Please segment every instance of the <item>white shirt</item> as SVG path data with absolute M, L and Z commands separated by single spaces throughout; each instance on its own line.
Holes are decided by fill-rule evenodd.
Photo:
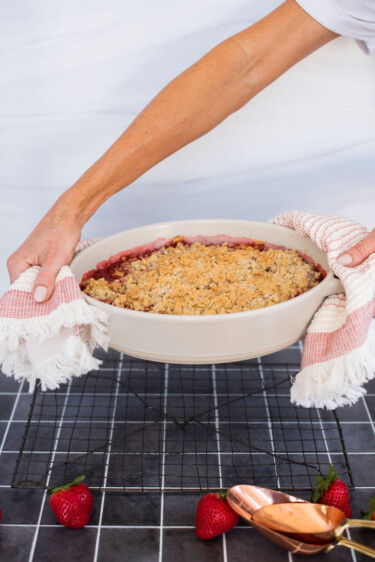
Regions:
M 338 34 L 355 39 L 364 52 L 368 54 L 375 52 L 375 0 L 296 0 L 297 3 L 311 16 L 325 27 Z

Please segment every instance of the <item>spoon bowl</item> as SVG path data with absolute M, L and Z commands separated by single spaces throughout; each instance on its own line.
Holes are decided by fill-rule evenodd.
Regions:
M 375 522 L 366 520 L 346 519 L 344 513 L 334 507 L 317 504 L 305 503 L 290 503 L 267 505 L 253 513 L 253 522 L 275 532 L 279 535 L 300 541 L 305 545 L 309 544 L 320 547 L 327 552 L 339 544 L 352 548 L 375 559 L 375 549 L 349 540 L 341 535 L 347 527 L 365 527 L 375 529 Z
M 332 523 L 328 530 L 329 536 L 332 536 L 332 524 L 338 523 L 336 530 L 337 537 L 326 541 L 320 540 L 317 544 L 306 542 L 298 535 L 292 536 L 268 527 L 262 517 L 264 511 L 281 506 L 293 509 L 303 509 L 302 506 L 315 506 L 299 498 L 280 492 L 256 486 L 246 485 L 238 485 L 229 489 L 226 497 L 229 504 L 236 512 L 253 526 L 257 531 L 282 548 L 295 554 L 308 555 L 314 555 L 323 552 L 329 552 L 338 545 L 346 546 L 374 558 L 375 554 L 375 549 L 357 543 L 337 534 L 337 528 L 342 533 L 348 523 L 341 523 L 345 517 L 339 509 L 339 514 L 332 513 Z M 351 520 L 359 524 L 355 526 L 367 526 L 374 527 L 373 522 L 367 522 Z
M 342 511 L 334 507 L 318 504 L 312 504 L 307 502 L 303 504 L 293 505 L 289 503 L 269 505 L 264 506 L 253 514 L 254 521 L 273 530 L 309 543 L 316 544 L 322 544 L 334 541 L 340 536 L 347 527 L 369 527 L 375 529 L 375 522 L 363 520 L 347 519 Z
M 253 513 L 262 507 L 273 504 L 297 503 L 306 503 L 304 500 L 285 493 L 269 489 L 251 485 L 238 485 L 229 489 L 226 496 L 226 499 L 230 506 L 242 517 L 251 523 Z

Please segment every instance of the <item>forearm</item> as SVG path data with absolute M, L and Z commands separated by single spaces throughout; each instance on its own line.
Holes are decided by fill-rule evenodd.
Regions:
M 77 215 L 77 219 L 83 225 L 102 203 L 112 195 L 128 185 L 163 159 L 209 131 L 250 100 L 265 87 L 298 61 L 336 36 L 309 17 L 293 0 L 289 0 L 258 23 L 223 42 L 167 85 L 140 114 L 123 134 L 110 148 L 58 201 L 59 208 L 64 207 Z
M 182 147 L 206 133 L 236 109 L 250 98 L 245 93 L 249 87 L 239 83 L 240 69 L 244 57 L 242 51 L 233 40 L 229 40 L 219 45 L 199 61 L 176 78 L 163 89 L 138 116 L 123 134 L 95 164 L 90 168 L 66 194 L 69 202 L 73 197 L 79 209 L 85 209 L 81 220 L 86 221 L 104 201 L 116 192 L 127 186 L 156 164 Z

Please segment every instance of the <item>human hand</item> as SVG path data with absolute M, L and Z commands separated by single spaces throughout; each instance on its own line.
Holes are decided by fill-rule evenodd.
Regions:
M 80 239 L 81 233 L 81 226 L 72 214 L 62 212 L 57 208 L 53 207 L 42 220 L 21 246 L 8 258 L 7 265 L 10 278 L 12 283 L 27 269 L 35 264 L 41 266 L 33 287 L 33 294 L 36 302 L 46 302 L 53 293 L 56 277 L 61 267 L 70 263 L 75 249 Z
M 349 267 L 353 267 L 358 265 L 364 261 L 368 257 L 373 253 L 375 253 L 375 229 L 373 229 L 371 233 L 367 236 L 360 242 L 342 254 L 337 258 L 337 262 L 341 265 Z

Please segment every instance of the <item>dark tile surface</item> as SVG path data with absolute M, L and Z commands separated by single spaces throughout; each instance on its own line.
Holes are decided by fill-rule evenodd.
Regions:
M 180 562 L 203 561 L 208 562 L 223 562 L 223 541 L 222 537 L 218 537 L 209 541 L 199 540 L 195 535 L 193 530 L 181 529 L 169 529 L 164 531 L 163 536 L 163 560 L 177 560 Z
M 350 536 L 352 540 L 353 540 L 371 547 L 375 549 L 375 532 L 371 529 L 350 529 Z M 364 562 L 370 559 L 366 556 L 357 552 L 356 554 L 357 562 Z
M 352 424 L 345 424 L 342 428 L 344 438 L 348 451 L 352 452 L 375 451 L 375 433 L 373 429 L 370 424 L 362 424 L 358 425 Z M 375 455 L 373 458 L 375 459 Z
M 195 514 L 198 501 L 202 496 L 201 492 L 186 493 L 182 497 L 181 493 L 172 493 L 165 494 L 164 501 L 164 525 L 169 526 L 185 526 L 192 527 L 195 523 Z
M 45 527 L 41 527 L 38 531 L 37 541 L 34 556 L 34 560 L 38 562 L 63 562 L 70 561 L 91 562 L 94 557 L 97 529 L 84 528 L 79 530 L 68 529 L 63 527 L 57 527 L 51 528 Z
M 11 486 L 12 477 L 15 467 L 18 454 L 15 453 L 11 454 L 2 453 L 0 457 L 0 486 Z
M 106 494 L 105 502 L 104 506 L 102 524 L 107 525 L 140 526 L 160 526 L 161 504 L 161 499 L 159 493 L 134 494 L 126 495 L 122 492 L 112 492 Z
M 98 558 L 98 562 L 123 562 L 125 559 L 129 562 L 157 562 L 159 559 L 159 545 L 160 531 L 155 529 L 110 529 L 106 528 L 101 530 Z M 172 558 L 166 558 L 166 560 L 172 560 Z
M 27 524 L 36 525 L 38 521 L 40 511 L 40 507 L 44 493 L 42 490 L 29 490 L 5 488 L 0 488 L 0 505 L 2 512 L 2 525 L 6 524 L 18 525 Z
M 5 420 L 9 419 L 10 416 L 16 399 L 16 395 L 12 394 L 8 394 L 2 395 L 0 393 L 0 404 L 1 420 Z
M 30 410 L 30 406 L 32 399 L 32 395 L 30 394 L 21 394 L 19 397 L 17 405 L 15 411 L 13 420 L 27 420 Z
M 33 527 L 17 527 L 13 526 L 9 527 L 2 525 L 0 527 L 0 554 L 1 560 L 14 562 L 27 562 L 29 558 L 29 555 L 35 530 Z
M 375 496 L 375 476 L 374 472 L 375 460 L 375 454 L 373 450 L 372 454 L 359 454 L 353 455 L 349 454 L 349 460 L 353 475 L 356 486 L 361 487 L 367 487 L 371 490 L 371 494 Z
M 14 380 L 14 379 L 15 378 L 6 376 L 2 373 L 0 373 L 0 392 L 3 393 L 8 392 L 17 393 L 19 389 L 20 383 Z
M 84 473 L 90 487 L 106 486 L 105 496 L 95 489 L 92 515 L 87 528 L 76 531 L 63 528 L 56 520 L 42 489 L 10 488 L 12 478 L 33 398 L 14 381 L 0 375 L 0 442 L 4 445 L 0 455 L 0 505 L 2 512 L 0 531 L 0 561 L 29 562 L 34 536 L 36 540 L 32 562 L 69 560 L 82 562 L 153 561 L 236 562 L 254 558 L 260 561 L 362 561 L 366 558 L 358 554 L 354 560 L 349 549 L 337 547 L 331 553 L 308 557 L 289 555 L 248 526 L 244 520 L 225 536 L 209 541 L 199 540 L 194 534 L 195 513 L 202 491 L 178 492 L 183 489 L 228 487 L 239 481 L 272 487 L 283 486 L 293 494 L 308 500 L 317 472 L 314 467 L 326 471 L 330 461 L 349 483 L 339 432 L 332 412 L 292 408 L 289 397 L 290 376 L 297 372 L 301 353 L 297 345 L 287 350 L 265 357 L 228 365 L 204 366 L 163 365 L 124 357 L 120 364 L 117 351 L 103 356 L 102 371 L 75 380 L 55 393 L 46 393 L 34 407 L 32 422 L 27 432 L 23 455 L 19 458 L 18 477 L 23 486 L 58 485 Z M 353 517 L 360 517 L 360 511 L 366 509 L 369 495 L 375 496 L 375 427 L 375 382 L 367 384 L 368 395 L 353 406 L 337 410 L 357 490 L 351 492 Z M 374 533 L 354 528 L 351 538 L 374 546 Z M 279 385 L 265 392 L 259 391 L 262 379 L 266 388 Z M 132 494 L 110 488 L 123 488 L 125 484 Z M 306 491 L 294 491 L 292 487 L 307 487 Z M 162 495 L 159 489 L 163 484 L 166 491 Z M 306 462 L 313 468 L 306 471 Z M 276 458 L 266 453 L 278 453 Z
M 257 559 L 262 562 L 288 562 L 288 553 L 284 551 L 251 528 L 244 527 L 242 528 L 236 528 L 226 534 L 226 545 L 228 554 L 227 558 L 229 562 L 237 562 L 241 560 L 246 560 Z

